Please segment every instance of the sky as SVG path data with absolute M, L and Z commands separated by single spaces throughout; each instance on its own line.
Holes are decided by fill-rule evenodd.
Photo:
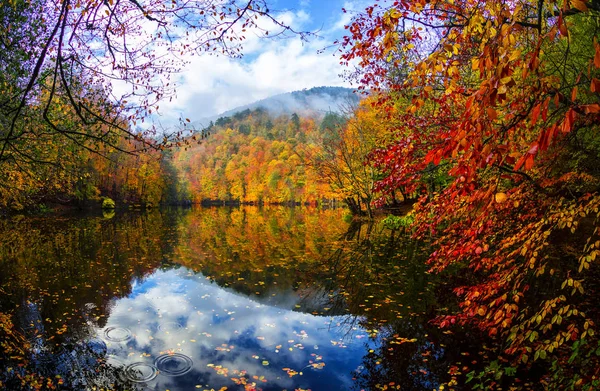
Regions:
M 350 20 L 351 11 L 362 11 L 372 0 L 268 0 L 269 7 L 283 20 L 297 30 L 316 32 L 317 36 L 304 43 L 299 37 L 280 39 L 261 39 L 250 33 L 244 47 L 244 56 L 240 60 L 216 56 L 198 56 L 189 58 L 189 63 L 177 77 L 178 81 L 177 96 L 170 102 L 161 104 L 159 121 L 166 126 L 176 123 L 179 118 L 189 118 L 195 121 L 277 94 L 319 86 L 351 86 L 349 82 L 340 77 L 345 68 L 339 64 L 339 59 L 331 43 L 345 35 L 344 25 Z M 342 8 L 349 10 L 346 14 L 342 12 Z M 330 48 L 319 54 L 323 48 Z

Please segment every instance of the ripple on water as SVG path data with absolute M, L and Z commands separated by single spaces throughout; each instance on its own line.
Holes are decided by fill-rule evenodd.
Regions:
M 133 382 L 141 383 L 148 382 L 152 380 L 156 377 L 158 373 L 158 369 L 153 365 L 140 362 L 136 362 L 127 366 L 124 371 L 124 376 L 129 380 Z
M 188 373 L 192 369 L 193 363 L 192 359 L 184 354 L 178 353 L 174 353 L 172 354 L 164 354 L 158 357 L 155 361 L 155 366 L 159 369 L 160 373 L 166 376 L 180 376 Z
M 131 339 L 132 335 L 130 330 L 126 328 L 120 327 L 109 327 L 104 330 L 104 335 L 107 340 L 113 342 L 123 342 Z
M 183 325 L 177 322 L 166 322 L 159 324 L 158 329 L 163 332 L 174 332 L 183 329 Z
M 66 352 L 65 347 L 59 347 L 54 350 L 47 347 L 43 347 L 41 348 L 37 347 L 32 349 L 32 359 L 39 364 L 45 365 L 52 364 L 60 364 L 64 362 L 66 357 L 70 357 Z

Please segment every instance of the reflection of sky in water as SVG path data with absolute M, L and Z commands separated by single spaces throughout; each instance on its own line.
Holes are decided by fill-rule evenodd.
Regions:
M 200 274 L 194 275 L 184 268 L 176 270 L 158 271 L 142 282 L 134 283 L 131 296 L 115 301 L 105 328 L 98 331 L 98 335 L 105 339 L 111 359 L 124 365 L 136 363 L 154 364 L 157 358 L 166 353 L 182 354 L 156 364 L 173 373 L 186 372 L 179 376 L 169 376 L 164 371 L 146 385 L 150 389 L 189 390 L 197 386 L 219 389 L 224 386 L 237 389 L 231 378 L 240 378 L 240 371 L 245 371 L 247 382 L 258 382 L 257 386 L 264 389 L 294 389 L 299 387 L 317 389 L 346 390 L 351 388 L 353 371 L 361 365 L 368 338 L 364 330 L 351 330 L 337 325 L 344 322 L 344 317 L 319 317 L 292 311 L 296 304 L 285 297 L 290 309 L 263 305 L 213 284 Z M 107 339 L 111 332 L 110 327 L 129 329 L 132 338 L 122 342 L 112 342 Z M 187 371 L 185 357 L 192 358 L 192 369 Z M 123 333 L 115 333 L 120 338 Z M 265 383 L 260 380 L 264 375 Z

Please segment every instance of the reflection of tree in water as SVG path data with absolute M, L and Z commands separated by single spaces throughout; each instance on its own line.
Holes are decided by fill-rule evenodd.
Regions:
M 184 224 L 186 228 L 180 239 L 187 245 L 181 245 L 177 261 L 187 267 L 208 277 L 221 286 L 229 288 L 266 304 L 279 305 L 278 301 L 291 292 L 304 292 L 307 285 L 312 285 L 312 277 L 321 270 L 318 261 L 330 244 L 344 229 L 344 224 L 340 225 L 343 210 L 320 211 L 312 210 L 308 213 L 302 208 L 271 208 L 241 207 L 236 209 L 220 208 L 204 209 L 188 215 Z M 315 308 L 311 306 L 309 313 Z
M 135 389 L 135 385 L 126 378 L 123 365 L 108 359 L 102 343 L 92 337 L 93 330 L 105 326 L 113 299 L 130 295 L 133 285 L 159 268 L 168 269 L 182 265 L 210 277 L 221 286 L 266 304 L 317 315 L 336 316 L 330 327 L 336 328 L 348 338 L 370 329 L 371 337 L 361 370 L 353 374 L 364 389 L 374 389 L 377 384 L 402 383 L 409 389 L 425 389 L 447 378 L 447 359 L 460 360 L 460 348 L 450 351 L 443 346 L 456 346 L 457 335 L 446 335 L 427 322 L 434 316 L 440 299 L 435 290 L 436 276 L 427 275 L 422 246 L 398 231 L 390 231 L 377 224 L 340 225 L 341 212 L 333 211 L 304 213 L 284 208 L 266 211 L 250 208 L 231 209 L 213 209 L 187 212 L 175 211 L 117 216 L 111 219 L 90 218 L 47 223 L 43 221 L 0 222 L 0 290 L 0 312 L 13 311 L 13 318 L 30 342 L 30 370 L 46 376 L 61 375 L 67 389 L 103 388 L 108 389 Z M 0 379 L 6 387 L 7 373 L 8 361 L 0 361 Z
M 164 216 L 156 212 L 148 214 L 130 214 L 106 220 L 101 218 L 10 219 L 0 223 L 0 286 L 3 293 L 0 298 L 0 313 L 9 313 L 14 323 L 14 332 L 24 337 L 25 351 L 17 356 L 0 358 L 0 380 L 7 389 L 22 389 L 20 378 L 31 373 L 57 381 L 63 382 L 70 389 L 86 389 L 91 379 L 101 382 L 105 389 L 117 389 L 110 384 L 125 384 L 124 389 L 134 389 L 114 365 L 103 362 L 107 347 L 102 348 L 102 342 L 91 337 L 95 329 L 103 327 L 110 314 L 110 303 L 116 298 L 124 297 L 132 292 L 132 282 L 141 280 L 160 266 L 164 259 L 169 258 L 177 244 L 176 225 L 165 225 Z M 169 215 L 169 219 L 178 219 L 178 215 Z
M 363 358 L 363 364 L 352 374 L 356 381 L 354 389 L 382 389 L 385 385 L 390 389 L 417 390 L 432 389 L 449 380 L 449 363 L 460 362 L 474 347 L 466 334 L 444 332 L 429 322 L 436 315 L 440 300 L 445 301 L 434 287 L 439 284 L 438 277 L 427 273 L 425 245 L 412 240 L 404 231 L 390 231 L 377 224 L 367 224 L 353 223 L 322 261 L 321 266 L 327 269 L 328 277 L 317 281 L 321 288 L 311 292 L 329 292 L 330 300 L 329 304 L 334 313 L 346 312 L 345 316 L 335 324 L 349 339 L 354 337 L 355 330 L 368 330 L 371 336 L 365 344 L 368 352 Z
M 345 311 L 357 315 L 365 315 L 368 319 L 383 320 L 400 315 L 423 314 L 433 309 L 436 303 L 431 287 L 435 278 L 426 273 L 427 268 L 424 262 L 423 246 L 397 231 L 390 231 L 377 224 L 351 224 L 348 231 L 321 260 L 321 269 L 327 270 L 327 278 L 314 281 L 336 295 L 331 298 L 334 305 L 344 305 L 349 308 Z

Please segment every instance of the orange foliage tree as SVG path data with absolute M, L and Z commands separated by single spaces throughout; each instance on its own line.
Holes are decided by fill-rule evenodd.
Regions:
M 299 146 L 300 154 L 307 165 L 311 167 L 325 180 L 330 184 L 345 202 L 353 214 L 373 217 L 372 203 L 376 196 L 373 188 L 375 183 L 380 177 L 380 171 L 368 163 L 370 159 L 370 154 L 373 149 L 384 144 L 389 138 L 389 128 L 386 124 L 386 118 L 378 111 L 371 107 L 372 99 L 366 99 L 357 107 L 347 109 L 349 118 L 335 113 L 326 114 L 321 126 L 320 132 L 316 133 L 312 143 Z
M 438 192 L 429 191 L 415 210 L 417 236 L 434 236 L 433 248 L 429 261 L 434 271 L 460 270 L 463 278 L 454 291 L 461 299 L 459 311 L 437 319 L 442 328 L 458 323 L 475 325 L 499 342 L 498 354 L 525 367 L 540 359 L 553 363 L 554 375 L 542 379 L 548 388 L 579 386 L 589 389 L 600 386 L 600 346 L 596 333 L 599 319 L 596 257 L 600 250 L 599 224 L 600 190 L 600 103 L 600 49 L 599 36 L 600 5 L 599 1 L 405 0 L 369 7 L 348 25 L 349 34 L 342 42 L 344 63 L 358 64 L 353 75 L 365 89 L 379 95 L 375 106 L 389 117 L 397 139 L 372 153 L 376 165 L 386 175 L 376 188 L 386 193 L 398 188 L 420 191 L 423 177 L 434 168 L 450 177 L 450 183 Z M 498 386 L 502 373 L 498 370 L 485 387 Z

